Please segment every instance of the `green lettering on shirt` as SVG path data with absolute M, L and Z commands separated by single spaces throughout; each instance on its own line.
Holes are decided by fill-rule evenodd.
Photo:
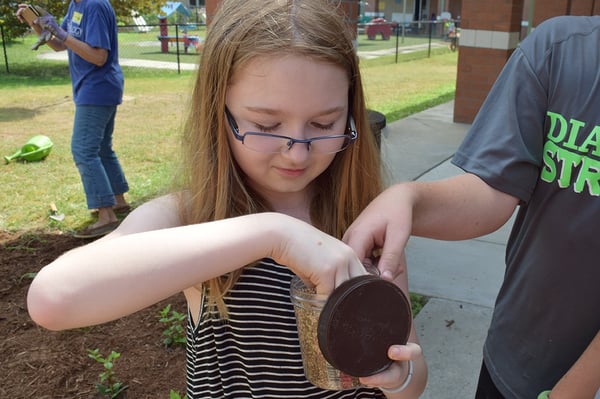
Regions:
M 555 183 L 561 188 L 572 187 L 575 193 L 582 193 L 586 188 L 590 195 L 600 196 L 600 160 L 596 159 L 600 154 L 600 126 L 594 126 L 586 129 L 586 123 L 575 119 L 568 119 L 561 115 L 553 112 L 547 112 L 550 122 L 547 136 L 548 140 L 545 144 L 542 157 L 543 165 L 540 177 L 544 182 Z

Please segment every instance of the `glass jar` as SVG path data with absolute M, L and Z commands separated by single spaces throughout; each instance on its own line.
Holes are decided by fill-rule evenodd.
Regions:
M 350 376 L 335 368 L 325 359 L 320 349 L 318 341 L 318 328 L 320 315 L 328 296 L 316 294 L 315 289 L 307 287 L 299 277 L 294 276 L 291 282 L 290 291 L 292 303 L 295 311 L 304 369 L 306 377 L 311 383 L 323 389 L 338 390 L 350 389 L 362 386 L 357 377 Z
M 328 296 L 316 294 L 315 289 L 306 286 L 300 278 L 296 276 L 291 281 L 291 301 L 294 306 L 305 374 L 308 380 L 316 386 L 326 389 L 338 390 L 355 388 L 362 385 L 358 378 L 377 374 L 388 368 L 393 362 L 387 355 L 389 347 L 396 344 L 405 345 L 411 332 L 412 317 L 409 299 L 397 285 L 380 277 L 376 268 L 366 267 L 368 274 L 354 277 L 343 282 Z

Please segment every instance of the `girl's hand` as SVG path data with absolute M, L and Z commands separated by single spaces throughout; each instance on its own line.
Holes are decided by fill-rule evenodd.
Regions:
M 409 375 L 409 359 L 413 362 L 415 369 L 418 362 L 422 361 L 422 351 L 420 345 L 410 342 L 405 345 L 393 345 L 389 347 L 388 354 L 389 358 L 395 361 L 390 366 L 390 367 L 380 373 L 367 377 L 361 377 L 360 382 L 365 385 L 372 387 L 382 388 L 384 390 L 393 391 L 402 386 L 408 379 L 413 377 Z M 407 386 L 402 392 L 409 389 Z M 415 373 L 414 368 L 411 372 Z
M 349 278 L 367 274 L 366 270 L 353 249 L 340 240 L 321 231 L 307 223 L 294 218 L 280 214 L 276 216 L 282 218 L 281 222 L 286 224 L 277 226 L 274 233 L 278 235 L 279 245 L 273 245 L 271 257 L 276 261 L 289 267 L 309 286 L 315 286 L 318 294 L 328 294 L 336 287 Z

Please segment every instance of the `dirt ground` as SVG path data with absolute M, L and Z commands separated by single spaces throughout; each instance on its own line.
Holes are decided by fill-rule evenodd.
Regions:
M 26 304 L 26 295 L 32 274 L 67 250 L 87 242 L 66 235 L 40 234 L 11 235 L 0 231 L 0 397 L 15 399 L 27 398 L 50 399 L 75 398 L 105 398 L 97 393 L 96 386 L 103 368 L 101 364 L 88 357 L 87 349 L 98 349 L 105 357 L 112 351 L 121 353 L 121 357 L 115 361 L 113 369 L 118 380 L 128 385 L 128 389 L 118 399 L 168 398 L 171 390 L 179 392 L 183 398 L 185 390 L 185 350 L 182 346 L 172 349 L 164 347 L 162 333 L 166 326 L 158 321 L 160 310 L 170 303 L 173 309 L 181 313 L 185 313 L 185 301 L 181 294 L 168 299 L 152 307 L 122 319 L 99 326 L 61 332 L 52 332 L 36 326 L 28 316 Z

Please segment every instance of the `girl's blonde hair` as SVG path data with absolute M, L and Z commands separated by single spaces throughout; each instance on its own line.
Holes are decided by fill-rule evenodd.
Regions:
M 189 117 L 184 128 L 183 147 L 184 185 L 186 194 L 181 196 L 181 218 L 183 224 L 199 223 L 272 210 L 267 200 L 247 186 L 244 175 L 233 159 L 227 138 L 228 132 L 225 116 L 225 101 L 227 88 L 234 73 L 256 57 L 293 54 L 342 67 L 346 72 L 350 82 L 348 101 L 359 135 L 357 141 L 336 155 L 331 165 L 315 181 L 316 195 L 312 200 L 310 212 L 312 223 L 324 232 L 340 238 L 351 223 L 366 206 L 382 189 L 379 152 L 368 123 L 358 61 L 351 34 L 338 1 L 318 0 L 223 0 L 208 29 L 192 96 Z M 222 316 L 227 314 L 222 297 L 237 280 L 240 270 L 205 282 L 208 302 L 217 306 Z

